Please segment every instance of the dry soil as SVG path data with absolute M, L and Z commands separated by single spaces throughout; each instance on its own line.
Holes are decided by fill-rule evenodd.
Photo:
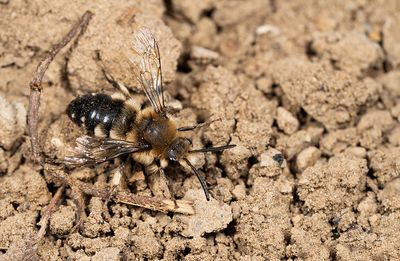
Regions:
M 124 51 L 132 40 L 134 30 L 142 25 L 150 28 L 159 42 L 168 105 L 176 109 L 175 115 L 180 125 L 194 124 L 213 117 L 222 119 L 191 134 L 196 147 L 233 143 L 238 146 L 221 154 L 208 154 L 193 158 L 194 164 L 206 177 L 212 197 L 210 202 L 206 201 L 195 176 L 176 167 L 167 168 L 168 192 L 163 191 L 159 181 L 147 177 L 139 170 L 130 167 L 120 189 L 143 195 L 169 196 L 193 201 L 196 213 L 192 215 L 168 214 L 85 196 L 86 216 L 79 231 L 74 231 L 76 211 L 72 192 L 68 187 L 51 219 L 45 236 L 37 248 L 37 257 L 45 260 L 400 260 L 400 28 L 400 2 L 396 0 L 336 0 L 332 1 L 304 0 L 290 1 L 230 0 L 154 0 L 80 1 L 0 0 L 0 260 L 16 260 L 21 258 L 40 228 L 38 223 L 57 188 L 33 160 L 25 122 L 29 93 L 28 83 L 38 63 L 50 46 L 60 40 L 87 9 L 94 13 L 87 30 L 76 45 L 69 45 L 61 51 L 45 75 L 39 126 L 42 143 L 49 158 L 62 159 L 74 142 L 74 138 L 83 133 L 65 116 L 65 108 L 74 97 L 91 92 L 113 93 L 113 88 L 105 79 L 103 70 L 127 87 L 137 86 Z M 113 169 L 118 165 L 118 161 L 69 173 L 75 178 L 99 187 L 109 187 Z M 138 98 L 145 102 L 144 95 L 137 94 Z

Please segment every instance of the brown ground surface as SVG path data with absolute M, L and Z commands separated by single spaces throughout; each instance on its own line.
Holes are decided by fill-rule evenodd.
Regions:
M 44 1 L 0 0 L 0 260 L 12 260 L 22 256 L 27 242 L 33 239 L 40 227 L 38 222 L 56 189 L 46 178 L 32 159 L 25 121 L 29 93 L 28 82 L 45 51 L 60 39 L 87 9 L 95 14 L 86 32 L 70 53 L 66 47 L 58 56 L 45 75 L 40 125 L 44 147 L 49 156 L 61 158 L 79 131 L 65 116 L 65 107 L 75 96 L 91 92 L 112 92 L 101 71 L 101 66 L 117 80 L 129 86 L 136 85 L 122 51 L 132 38 L 133 28 L 145 25 L 153 30 L 160 46 L 165 80 L 170 105 L 184 108 L 176 115 L 181 125 L 201 120 L 212 114 L 223 119 L 193 134 L 195 146 L 235 143 L 237 147 L 218 155 L 207 155 L 195 158 L 195 165 L 206 175 L 212 196 L 210 203 L 205 201 L 196 177 L 177 168 L 169 168 L 167 172 L 172 197 L 194 200 L 196 215 L 165 214 L 113 202 L 106 204 L 99 198 L 86 196 L 86 218 L 80 231 L 72 232 L 76 210 L 71 190 L 67 189 L 58 208 L 52 217 L 46 235 L 36 251 L 42 260 L 215 260 L 400 260 L 400 28 L 400 2 L 396 0 L 320 1 L 316 0 L 280 1 L 245 0 L 241 1 L 215 0 L 96 1 L 91 5 L 81 1 Z M 124 189 L 145 195 L 163 195 L 155 180 L 144 179 L 140 173 L 128 174 Z M 95 169 L 85 169 L 70 174 L 77 178 L 100 187 L 107 187 L 110 181 L 110 163 Z

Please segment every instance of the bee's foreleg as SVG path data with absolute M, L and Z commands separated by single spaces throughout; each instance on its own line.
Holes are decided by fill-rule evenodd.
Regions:
M 158 197 L 168 198 L 168 199 L 172 198 L 172 196 L 169 189 L 168 182 L 163 169 L 156 164 L 154 163 L 153 163 L 147 166 L 146 165 L 145 171 L 148 176 L 149 186 L 153 194 Z

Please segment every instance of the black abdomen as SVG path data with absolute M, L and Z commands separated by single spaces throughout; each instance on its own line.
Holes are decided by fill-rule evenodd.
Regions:
M 104 135 L 109 136 L 109 134 L 113 124 L 113 122 L 117 116 L 121 113 L 124 103 L 122 100 L 114 100 L 111 96 L 103 94 L 91 94 L 78 97 L 69 104 L 67 109 L 67 113 L 70 119 L 75 123 L 80 126 L 85 127 L 86 130 L 92 133 L 94 133 L 95 128 L 100 124 L 101 129 Z

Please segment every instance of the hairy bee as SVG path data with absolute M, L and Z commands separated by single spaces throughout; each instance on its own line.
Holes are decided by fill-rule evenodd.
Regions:
M 211 152 L 221 151 L 234 147 L 235 145 L 197 149 L 191 149 L 192 141 L 180 135 L 180 131 L 193 130 L 196 126 L 178 128 L 175 121 L 168 117 L 164 100 L 160 54 L 158 44 L 149 29 L 141 28 L 135 35 L 132 47 L 134 51 L 128 58 L 136 68 L 134 74 L 137 78 L 151 105 L 144 109 L 131 97 L 126 89 L 111 96 L 99 93 L 86 95 L 78 97 L 69 104 L 67 111 L 69 118 L 76 124 L 85 128 L 89 135 L 82 136 L 77 139 L 77 145 L 74 149 L 74 155 L 64 158 L 66 162 L 73 165 L 97 164 L 129 153 L 135 161 L 144 165 L 146 173 L 162 172 L 171 160 L 183 166 L 189 166 L 198 178 L 208 201 L 209 195 L 206 183 L 198 171 L 187 158 L 188 153 Z

